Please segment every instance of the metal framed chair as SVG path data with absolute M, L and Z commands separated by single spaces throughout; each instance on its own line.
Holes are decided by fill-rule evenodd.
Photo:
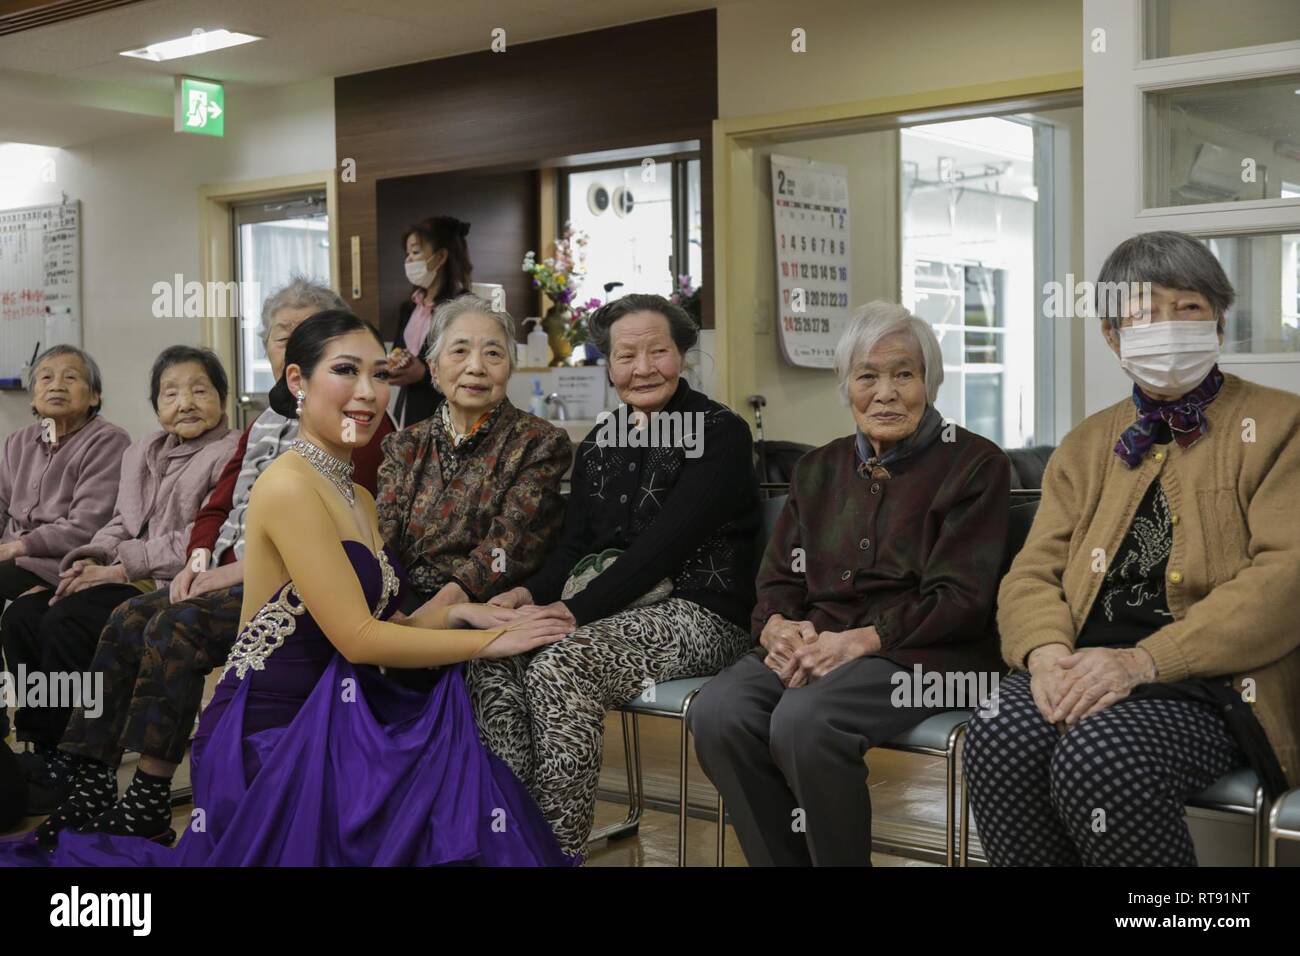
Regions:
M 959 787 L 958 764 L 959 747 L 973 712 L 969 710 L 955 710 L 928 718 L 905 733 L 881 745 L 881 749 L 945 758 L 945 866 L 952 867 L 960 858 L 960 865 L 965 867 L 968 853 L 969 829 L 964 823 L 968 818 L 968 804 L 967 789 L 964 784 Z M 958 806 L 958 792 L 960 788 L 960 813 Z
M 921 755 L 944 757 L 946 764 L 945 820 L 945 864 L 951 868 L 958 858 L 958 840 L 960 840 L 960 865 L 965 867 L 968 848 L 968 827 L 964 825 L 969 816 L 965 786 L 960 787 L 960 814 L 958 810 L 958 785 L 957 758 L 961 740 L 972 714 L 970 710 L 954 710 L 930 717 L 892 740 L 879 745 L 880 749 L 885 749 Z M 718 807 L 718 839 L 716 851 L 716 863 L 720 867 L 725 865 L 725 807 L 723 798 L 719 794 Z
M 1269 817 L 1268 830 L 1267 867 L 1277 867 L 1278 843 L 1282 840 L 1300 842 L 1300 787 L 1290 791 L 1280 797 L 1273 805 Z
M 680 720 L 679 783 L 678 866 L 684 866 L 686 853 L 689 735 L 686 717 L 693 699 L 709 678 L 689 678 L 656 685 L 654 702 L 637 697 L 620 708 L 627 767 L 629 806 L 626 820 L 593 833 L 591 841 L 617 839 L 636 833 L 644 808 L 640 754 L 639 717 L 643 714 Z M 884 749 L 945 758 L 946 768 L 945 807 L 945 865 L 966 865 L 969 840 L 969 809 L 965 786 L 959 786 L 958 755 L 971 710 L 955 710 L 930 717 L 898 737 L 879 746 Z M 1003 572 L 1023 544 L 1038 505 L 1040 491 L 1015 489 L 1011 494 L 1011 519 Z M 758 551 L 760 557 L 787 499 L 779 485 L 764 485 L 762 491 L 778 493 L 762 500 L 763 518 Z M 725 800 L 718 795 L 716 865 L 725 866 Z
M 688 813 L 689 730 L 686 720 L 692 701 L 697 693 L 710 678 L 697 677 L 667 681 L 653 686 L 653 700 L 645 700 L 648 690 L 619 708 L 621 718 L 627 769 L 629 806 L 627 818 L 621 822 L 594 832 L 589 841 L 620 839 L 635 834 L 644 811 L 644 800 L 640 748 L 639 718 L 643 715 L 680 720 L 678 834 L 678 866 L 685 866 L 686 841 Z
M 1248 768 L 1237 768 L 1222 777 L 1213 784 L 1187 801 L 1187 806 L 1222 812 L 1246 815 L 1252 817 L 1252 865 L 1258 867 L 1262 862 L 1270 817 L 1267 797 L 1260 781 L 1254 771 Z M 969 806 L 963 787 L 961 865 L 965 866 L 967 836 L 970 829 Z M 1296 801 L 1293 811 L 1295 824 L 1300 827 L 1300 801 Z M 1300 840 L 1300 831 L 1288 837 Z M 1269 854 L 1271 858 L 1275 848 L 1270 841 Z
M 628 815 L 624 821 L 594 832 L 588 842 L 619 839 L 636 833 L 644 808 L 640 747 L 639 718 L 643 715 L 680 720 L 678 835 L 678 866 L 685 866 L 688 800 L 689 730 L 686 719 L 693 698 L 711 677 L 692 677 L 663 682 L 654 686 L 653 700 L 646 700 L 648 692 L 644 692 L 619 708 L 626 756 L 629 803 Z M 756 536 L 756 566 L 788 497 L 784 493 L 761 500 L 762 518 Z M 767 491 L 788 486 L 776 485 Z
M 1225 775 L 1209 787 L 1187 801 L 1188 806 L 1228 813 L 1243 814 L 1252 817 L 1252 865 L 1257 867 L 1262 865 L 1268 833 L 1269 811 L 1269 802 L 1262 784 L 1255 772 L 1248 768 L 1238 768 Z

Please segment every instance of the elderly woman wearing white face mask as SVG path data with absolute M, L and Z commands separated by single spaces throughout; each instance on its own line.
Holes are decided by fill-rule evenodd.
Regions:
M 1101 283 L 1146 284 L 1150 294 L 1103 313 L 1102 334 L 1135 384 L 1132 396 L 1092 416 L 1068 435 L 1047 464 L 1042 502 L 1027 542 L 1000 587 L 998 619 L 1004 657 L 1016 673 L 1001 684 L 996 712 L 971 720 L 966 752 L 967 779 L 983 846 L 994 865 L 1193 865 L 1196 858 L 1183 811 L 1185 800 L 1236 766 L 1252 765 L 1270 791 L 1300 782 L 1300 632 L 1287 605 L 1300 586 L 1300 397 L 1223 374 L 1216 365 L 1224 318 L 1235 294 L 1220 265 L 1202 243 L 1179 232 L 1139 234 L 1116 247 L 1101 268 Z M 1097 807 L 1106 809 L 1106 827 L 1095 827 Z

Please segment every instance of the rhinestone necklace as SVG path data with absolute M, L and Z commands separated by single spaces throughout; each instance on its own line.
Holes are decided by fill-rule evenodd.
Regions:
M 331 455 L 309 441 L 300 437 L 292 443 L 291 448 L 296 451 L 319 473 L 338 489 L 350 506 L 355 504 L 355 492 L 352 480 L 353 466 L 351 462 Z

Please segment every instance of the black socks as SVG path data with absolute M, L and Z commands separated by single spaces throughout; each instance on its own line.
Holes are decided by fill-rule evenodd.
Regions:
M 169 843 L 174 836 L 171 830 L 170 778 L 152 775 L 138 769 L 124 795 L 118 801 L 116 771 L 107 765 L 93 759 L 61 754 L 73 775 L 72 793 L 35 831 L 37 843 L 49 847 L 57 842 L 57 833 L 63 829 L 162 839 Z
M 72 791 L 59 807 L 38 826 L 34 834 L 39 844 L 52 845 L 59 831 L 66 828 L 78 828 L 113 806 L 117 795 L 116 771 L 106 764 L 89 758 L 80 758 L 55 750 L 60 767 L 66 768 L 72 779 Z
M 152 775 L 137 769 L 129 786 L 120 800 L 80 828 L 84 832 L 93 832 L 154 838 L 171 833 L 170 778 Z

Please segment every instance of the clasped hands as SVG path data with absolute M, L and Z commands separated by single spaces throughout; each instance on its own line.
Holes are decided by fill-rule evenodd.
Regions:
M 400 386 L 410 385 L 423 379 L 426 366 L 417 356 L 403 348 L 397 346 L 389 355 L 390 384 Z
M 1063 644 L 1056 643 L 1038 647 L 1029 655 L 1027 663 L 1031 678 L 1031 694 L 1043 718 L 1064 731 L 1086 717 L 1128 696 L 1136 685 L 1155 681 L 1157 673 L 1153 657 L 1143 648 L 1087 648 L 1075 651 Z
M 62 598 L 79 591 L 103 584 L 124 584 L 129 583 L 125 567 L 120 564 L 104 566 L 90 559 L 78 559 L 68 568 L 60 573 L 58 585 L 49 601 L 51 605 Z
M 759 639 L 760 644 L 767 652 L 763 663 L 776 673 L 782 684 L 789 688 L 797 688 L 825 676 L 841 665 L 880 650 L 881 642 L 875 627 L 870 626 L 839 631 L 817 631 L 815 626 L 808 620 L 792 621 L 779 614 L 772 614 L 765 625 Z

